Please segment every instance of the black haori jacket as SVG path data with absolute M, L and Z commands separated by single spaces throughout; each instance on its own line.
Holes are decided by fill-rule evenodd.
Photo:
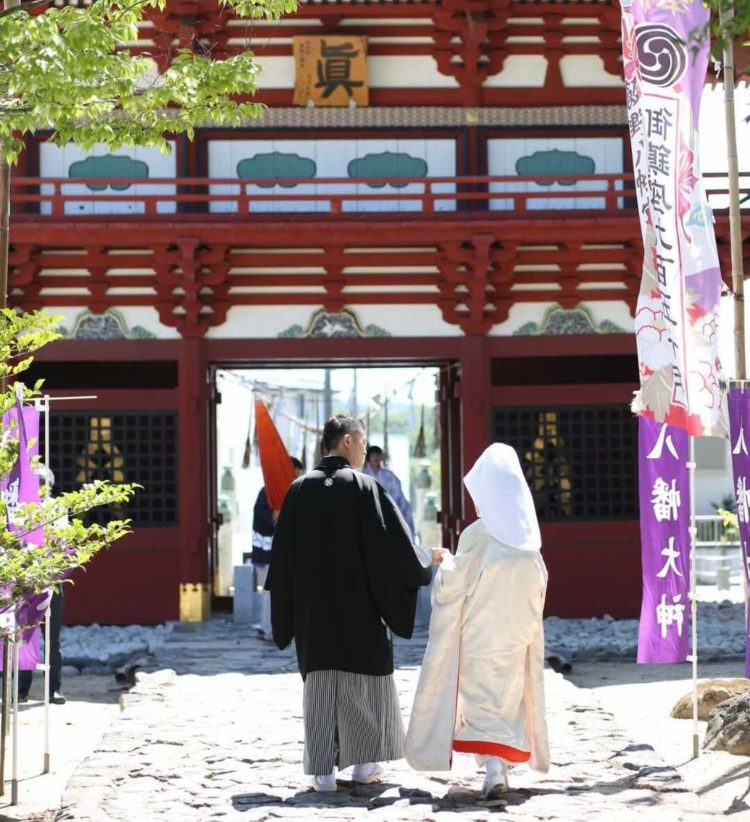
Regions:
M 408 529 L 394 502 L 374 479 L 352 469 L 344 458 L 327 456 L 315 470 L 296 480 L 288 491 L 275 529 L 267 587 L 271 593 L 271 610 L 274 642 L 283 650 L 294 638 L 301 677 L 315 670 L 339 670 L 370 675 L 386 675 L 393 672 L 392 645 L 385 625 L 398 635 L 409 639 L 413 630 L 418 587 L 431 581 L 431 568 L 423 568 L 415 553 Z

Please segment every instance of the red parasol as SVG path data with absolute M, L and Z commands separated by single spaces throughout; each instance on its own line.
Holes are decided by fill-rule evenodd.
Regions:
M 264 402 L 256 399 L 255 406 L 257 438 L 266 496 L 269 506 L 273 510 L 280 510 L 288 489 L 295 478 L 295 472 L 290 457 Z

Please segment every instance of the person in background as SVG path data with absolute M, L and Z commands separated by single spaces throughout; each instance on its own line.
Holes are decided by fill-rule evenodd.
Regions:
M 50 668 L 49 691 L 51 704 L 65 704 L 66 700 L 61 691 L 62 658 L 60 644 L 60 638 L 62 619 L 63 595 L 61 586 L 59 590 L 54 592 L 51 599 L 49 632 L 50 650 L 49 660 Z M 33 679 L 33 670 L 19 671 L 19 702 L 27 702 Z M 42 481 L 47 487 L 50 495 L 55 481 L 53 472 L 45 464 L 40 464 L 38 473 Z
M 322 439 L 325 456 L 317 468 L 293 483 L 283 504 L 275 532 L 268 584 L 271 592 L 273 639 L 282 650 L 294 639 L 299 669 L 303 680 L 304 772 L 311 776 L 314 790 L 321 792 L 337 791 L 336 772 L 354 766 L 350 779 L 361 784 L 378 781 L 383 773 L 381 762 L 403 758 L 403 724 L 394 674 L 391 632 L 408 639 L 413 631 L 418 589 L 432 580 L 431 565 L 442 561 L 442 551 L 414 545 L 401 514 L 382 486 L 361 472 L 365 457 L 365 431 L 362 422 L 350 416 L 335 416 L 326 422 Z
M 411 507 L 403 492 L 401 483 L 394 472 L 384 467 L 385 454 L 381 446 L 371 445 L 367 448 L 365 465 L 363 471 L 367 475 L 372 476 L 386 491 L 396 504 L 408 526 L 413 537 L 416 536 Z
M 507 764 L 527 762 L 532 769 L 544 772 L 549 768 L 549 751 L 545 716 L 543 612 L 548 576 L 540 551 L 541 537 L 532 496 L 514 448 L 495 442 L 481 456 L 463 481 L 474 502 L 479 519 L 462 532 L 456 554 L 445 557 L 433 584 L 429 639 L 418 683 L 406 744 L 406 759 L 415 770 L 450 771 L 454 752 L 473 753 L 486 770 L 483 793 L 488 798 L 508 789 Z
M 270 507 L 266 497 L 265 488 L 262 488 L 257 497 L 254 508 L 252 532 L 252 547 L 251 562 L 254 567 L 257 580 L 257 586 L 262 589 L 261 619 L 260 624 L 255 627 L 259 636 L 265 639 L 271 640 L 271 627 L 270 596 L 265 587 L 271 556 L 271 549 L 278 512 L 274 512 Z M 304 471 L 301 461 L 292 456 L 291 461 L 297 477 L 301 476 Z

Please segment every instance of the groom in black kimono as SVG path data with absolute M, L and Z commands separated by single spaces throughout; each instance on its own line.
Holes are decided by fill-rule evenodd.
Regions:
M 304 681 L 305 773 L 313 775 L 313 787 L 319 791 L 336 791 L 336 770 L 354 766 L 352 780 L 366 783 L 377 781 L 383 772 L 379 762 L 402 758 L 404 732 L 393 672 L 393 657 L 390 631 L 408 639 L 413 631 L 418 587 L 431 581 L 431 564 L 440 562 L 441 552 L 413 545 L 408 527 L 388 494 L 374 479 L 360 473 L 365 458 L 366 436 L 362 423 L 351 417 L 335 416 L 326 423 L 323 436 L 324 458 L 318 468 L 292 483 L 282 507 L 274 535 L 268 585 L 271 592 L 273 639 L 282 650 L 294 639 L 300 672 Z

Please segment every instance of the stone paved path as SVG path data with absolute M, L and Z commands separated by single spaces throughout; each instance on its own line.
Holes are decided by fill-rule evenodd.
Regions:
M 482 779 L 470 756 L 458 756 L 452 774 L 427 775 L 413 772 L 402 762 L 392 764 L 383 784 L 358 787 L 341 776 L 338 794 L 319 795 L 312 792 L 302 771 L 301 683 L 291 652 L 281 653 L 222 619 L 210 623 L 179 630 L 157 658 L 161 670 L 142 676 L 136 688 L 123 698 L 124 710 L 89 758 L 81 765 L 69 783 L 58 819 L 91 822 L 102 820 L 129 822 L 209 820 L 360 820 L 474 822 L 502 813 L 514 820 L 648 820 L 672 822 L 713 818 L 690 809 L 698 806 L 673 769 L 666 768 L 650 747 L 628 739 L 591 693 L 548 671 L 546 683 L 553 766 L 544 777 L 519 768 L 511 773 L 511 792 L 498 801 L 482 801 L 479 792 Z M 397 646 L 397 680 L 405 712 L 410 706 L 424 644 L 423 637 Z

